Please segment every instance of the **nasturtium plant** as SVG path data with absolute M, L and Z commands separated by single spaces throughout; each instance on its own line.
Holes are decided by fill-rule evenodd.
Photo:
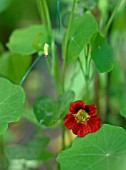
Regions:
M 57 158 L 57 160 L 60 164 L 61 168 L 61 170 L 65 170 L 67 169 L 71 170 L 75 168 L 75 166 L 77 170 L 96 170 L 101 169 L 106 170 L 113 170 L 111 169 L 118 170 L 123 170 L 126 168 L 126 164 L 125 160 L 126 156 L 126 131 L 122 128 L 106 124 L 101 127 L 97 132 L 88 134 L 84 138 L 78 137 L 74 140 L 71 147 L 65 150 L 60 152 Z
M 0 90 L 1 88 L 0 95 L 0 130 L 1 128 L 0 132 L 1 134 L 4 133 L 7 128 L 8 123 L 17 121 L 22 117 L 22 113 L 25 97 L 25 95 L 22 87 L 18 85 L 14 84 L 8 80 L 1 77 L 0 78 Z
M 31 25 L 31 26 L 24 28 L 15 30 L 11 35 L 8 44 L 7 42 L 7 47 L 13 52 L 24 55 L 29 55 L 34 53 L 38 51 L 36 50 L 38 49 L 34 48 L 33 44 L 33 40 L 36 34 L 40 34 L 40 33 L 44 35 L 47 34 L 46 30 L 44 26 L 45 25 Z M 41 40 L 41 41 L 45 41 L 45 36 L 43 36 Z
M 125 104 L 126 98 L 126 91 L 125 93 L 126 81 L 125 55 L 126 53 L 126 26 L 124 23 L 126 7 L 126 1 L 116 0 L 101 0 L 37 0 L 30 3 L 25 0 L 20 1 L 12 0 L 0 0 L 0 11 L 1 15 L 0 30 L 1 35 L 0 38 L 0 170 L 27 170 L 31 169 L 66 170 L 126 170 L 126 108 Z

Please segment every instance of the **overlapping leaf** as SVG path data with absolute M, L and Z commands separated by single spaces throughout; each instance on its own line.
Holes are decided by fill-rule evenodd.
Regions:
M 126 155 L 126 131 L 122 128 L 110 125 L 103 125 L 100 130 L 94 133 L 89 134 L 84 137 L 78 137 L 74 140 L 72 145 L 70 148 L 60 152 L 57 158 L 57 160 L 60 164 L 61 166 L 61 170 L 67 170 L 65 169 L 74 170 L 72 169 L 81 170 L 125 170 L 126 168 L 126 161 L 125 163 Z
M 26 28 L 18 29 L 13 32 L 10 37 L 9 42 L 7 45 L 12 52 L 18 53 L 23 55 L 27 55 L 32 54 L 38 51 L 37 50 L 37 49 L 33 47 L 33 38 L 40 33 L 44 35 L 47 33 L 45 27 L 42 25 L 33 25 L 31 26 L 30 26 Z M 43 37 L 41 37 L 41 42 L 45 41 L 45 36 Z

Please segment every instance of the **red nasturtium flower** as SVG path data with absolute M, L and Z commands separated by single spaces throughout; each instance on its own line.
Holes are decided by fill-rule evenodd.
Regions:
M 100 127 L 101 122 L 102 122 L 100 117 L 96 115 L 97 111 L 97 109 L 96 105 L 92 104 L 86 105 L 85 104 L 83 101 L 79 100 L 76 101 L 70 104 L 69 111 L 70 111 L 64 118 L 64 125 L 69 129 L 73 131 L 73 133 L 79 136 L 84 136 L 88 133 L 97 131 Z

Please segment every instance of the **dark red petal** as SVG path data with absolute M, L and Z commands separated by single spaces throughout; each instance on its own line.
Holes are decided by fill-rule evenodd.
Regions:
M 84 102 L 80 100 L 78 100 L 76 101 L 71 103 L 69 109 L 72 114 L 76 114 L 80 109 L 83 109 L 84 111 L 85 106 Z
M 95 117 L 90 117 L 90 118 L 87 122 L 87 128 L 88 132 L 96 132 L 100 127 L 100 125 L 102 121 L 100 117 L 98 116 L 93 116 Z
M 92 104 L 88 105 L 85 105 L 85 109 L 84 109 L 89 115 L 90 116 L 95 116 L 97 112 L 97 108 L 96 105 Z
M 74 124 L 76 123 L 76 118 L 70 113 L 66 114 L 66 116 L 62 119 L 64 120 L 64 124 L 68 129 L 72 129 Z
M 73 126 L 72 130 L 75 135 L 81 136 L 81 137 L 86 135 L 88 133 L 86 127 L 86 126 L 83 122 L 79 122 L 77 123 Z

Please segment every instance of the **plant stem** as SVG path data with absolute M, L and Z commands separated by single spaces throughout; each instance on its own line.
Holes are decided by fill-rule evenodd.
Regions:
M 65 148 L 65 127 L 63 123 L 62 128 L 62 150 L 66 149 Z
M 122 0 L 118 0 L 118 1 L 112 13 L 112 15 L 111 15 L 105 28 L 104 34 L 105 36 L 106 37 L 110 26 L 113 20 L 119 6 Z
M 79 57 L 78 60 L 83 76 L 84 78 L 85 83 L 86 81 L 86 75 L 84 71 L 82 63 Z
M 26 78 L 32 69 L 40 59 L 40 58 L 44 56 L 45 55 L 41 55 L 40 57 L 39 55 L 29 68 L 23 77 L 20 83 L 21 87 L 22 86 Z
M 4 136 L 0 135 L 0 168 L 1 170 L 5 170 L 6 169 L 7 170 L 8 168 L 8 161 L 4 152 L 4 147 L 5 149 L 3 137 Z
M 52 28 L 51 23 L 49 12 L 47 2 L 46 0 L 41 0 L 41 1 L 43 4 L 44 13 L 46 17 L 47 25 L 47 27 L 50 34 L 52 32 Z
M 64 93 L 65 88 L 64 90 L 65 78 L 66 64 L 67 60 L 68 46 L 68 41 L 70 33 L 73 20 L 74 13 L 75 3 L 76 5 L 76 0 L 73 0 L 72 10 L 71 13 L 69 22 L 67 31 L 65 39 L 65 42 L 64 47 L 65 45 L 64 52 L 64 58 L 63 62 L 62 75 L 62 90 Z
M 60 0 L 57 0 L 57 10 L 58 16 L 59 28 L 59 33 L 60 31 L 61 23 L 60 19 L 61 21 L 60 16 Z

